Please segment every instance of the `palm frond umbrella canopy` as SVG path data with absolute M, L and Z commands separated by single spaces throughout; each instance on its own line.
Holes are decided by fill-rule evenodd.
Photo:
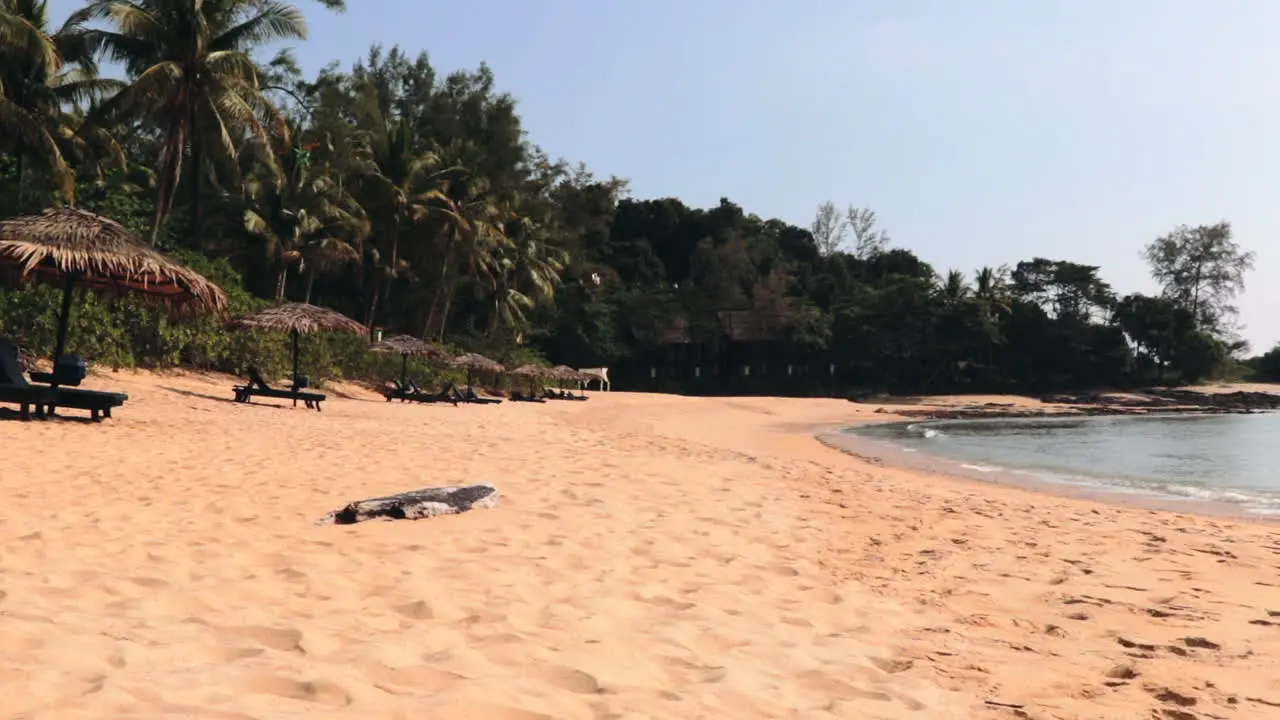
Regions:
M 573 382 L 580 382 L 595 378 L 594 377 L 566 365 L 558 365 L 550 369 L 557 379 Z
M 588 382 L 596 377 L 565 365 L 559 365 L 550 369 L 554 377 L 562 381 L 574 383 Z M 572 396 L 572 390 L 568 393 Z M 561 388 L 563 392 L 563 384 Z
M 284 303 L 236 319 L 235 324 L 241 327 L 265 329 L 289 333 L 292 341 L 292 355 L 293 377 L 298 378 L 300 346 L 299 341 L 301 334 L 327 331 L 340 332 L 347 332 L 359 335 L 367 334 L 367 328 L 351 318 L 329 309 L 304 303 Z
M 517 377 L 524 377 L 529 379 L 530 395 L 535 394 L 534 389 L 536 379 L 544 377 L 551 377 L 550 368 L 540 366 L 533 364 L 526 364 L 511 370 L 506 371 L 506 374 Z
M 504 366 L 496 361 L 475 353 L 467 353 L 451 359 L 450 364 L 455 367 L 467 369 L 467 383 L 469 388 L 472 384 L 472 377 L 474 372 L 487 372 L 500 373 L 504 371 Z
M 18 217 L 0 221 L 0 271 L 18 283 L 33 280 L 62 285 L 64 291 L 60 311 L 54 359 L 56 363 L 65 353 L 73 290 L 78 287 L 104 293 L 135 292 L 161 300 L 174 309 L 197 308 L 216 313 L 225 312 L 228 299 L 224 291 L 196 272 L 180 264 L 144 242 L 118 222 L 79 208 L 48 209 L 37 215 Z
M 527 377 L 531 378 L 546 377 L 549 373 L 549 369 L 544 367 L 531 364 L 527 364 L 505 372 L 509 375 Z
M 426 357 L 435 359 L 446 358 L 448 354 L 433 345 L 421 339 L 406 335 L 398 335 L 380 341 L 371 345 L 369 349 L 374 352 L 391 353 L 399 353 L 402 357 L 401 381 L 407 381 L 407 361 L 410 356 Z

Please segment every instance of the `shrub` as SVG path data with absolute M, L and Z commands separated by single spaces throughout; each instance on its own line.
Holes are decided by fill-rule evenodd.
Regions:
M 257 367 L 266 378 L 287 377 L 291 370 L 291 341 L 286 333 L 229 328 L 226 319 L 198 313 L 175 315 L 154 300 L 134 293 L 111 298 L 80 291 L 73 303 L 67 348 L 90 361 L 115 368 L 138 367 L 158 369 L 178 366 L 243 375 L 249 366 Z M 368 352 L 368 338 L 347 333 L 318 333 L 301 337 L 299 370 L 319 385 L 330 378 L 383 383 L 400 375 L 401 356 Z M 0 334 L 13 339 L 33 355 L 50 356 L 54 350 L 62 290 L 49 285 L 33 284 L 23 288 L 0 288 Z M 251 296 L 241 285 L 237 271 L 224 260 L 211 260 L 200 254 L 179 250 L 173 256 L 227 291 L 230 318 L 268 307 L 270 302 Z M 407 372 L 423 387 L 435 387 L 447 380 L 462 382 L 466 372 L 447 369 L 421 359 L 410 358 Z M 493 355 L 514 365 L 541 360 L 533 351 L 509 344 L 499 347 L 473 337 L 467 346 L 483 345 L 479 352 L 504 350 Z

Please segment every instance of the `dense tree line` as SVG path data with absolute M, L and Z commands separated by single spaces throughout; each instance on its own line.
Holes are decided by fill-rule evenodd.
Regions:
M 1243 346 L 1234 337 L 1232 304 L 1254 259 L 1236 243 L 1229 223 L 1177 228 L 1144 249 L 1160 295 L 1117 294 L 1095 266 L 1041 257 L 966 272 L 938 269 L 893 243 L 871 209 L 822 203 L 809 228 L 756 216 L 726 199 L 712 209 L 692 209 L 678 200 L 629 198 L 625 181 L 552 159 L 524 134 L 515 99 L 500 91 L 489 67 L 439 74 L 424 54 L 373 47 L 361 61 L 305 75 L 286 51 L 266 61 L 260 52 L 272 43 L 306 38 L 302 11 L 272 0 L 92 0 L 62 24 L 52 24 L 42 0 L 0 0 L 0 217 L 69 203 L 113 217 L 166 251 L 210 259 L 248 296 L 323 304 L 388 333 L 406 333 L 502 356 L 533 350 L 560 364 L 616 367 L 620 386 L 705 392 L 843 393 L 857 387 L 905 391 L 1040 389 L 1198 380 L 1223 371 Z M 20 333 L 28 319 L 0 318 L 1 330 Z M 123 67 L 123 79 L 102 77 L 100 63 Z M 341 0 L 324 0 L 328 10 L 343 10 Z M 171 356 L 193 361 L 189 348 Z

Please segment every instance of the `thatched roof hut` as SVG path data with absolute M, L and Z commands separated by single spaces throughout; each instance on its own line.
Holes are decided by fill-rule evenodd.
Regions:
M 18 282 L 32 279 L 61 284 L 71 280 L 74 285 L 101 291 L 129 290 L 160 298 L 176 306 L 195 306 L 219 313 L 227 308 L 227 297 L 224 291 L 196 272 L 178 263 L 141 240 L 118 222 L 80 209 L 62 208 L 47 210 L 37 215 L 12 218 L 0 222 L 0 270 Z

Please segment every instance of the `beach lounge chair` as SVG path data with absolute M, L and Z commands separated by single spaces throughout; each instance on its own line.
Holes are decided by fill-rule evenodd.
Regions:
M 271 387 L 262 377 L 259 371 L 254 367 L 248 368 L 249 384 L 233 387 L 236 402 L 249 403 L 253 397 L 272 398 L 277 399 L 292 400 L 295 408 L 299 400 L 303 401 L 305 407 L 321 411 L 320 404 L 328 397 L 322 393 L 302 391 L 310 384 L 305 376 L 296 376 L 292 387 L 288 389 Z
M 38 417 L 44 412 L 52 416 L 59 407 L 89 411 L 93 421 L 111 417 L 112 408 L 122 406 L 128 399 L 128 394 L 63 387 L 63 383 L 78 384 L 84 375 L 84 362 L 77 356 L 69 356 L 54 373 L 33 373 L 32 379 L 51 383 L 56 379 L 60 384 L 56 388 L 43 384 L 32 384 L 27 381 L 18 362 L 17 349 L 9 340 L 0 338 L 0 373 L 11 388 L 28 388 L 27 392 L 43 391 L 39 401 L 29 401 L 33 405 L 38 405 L 36 411 Z
M 427 403 L 450 403 L 456 406 L 460 402 L 464 401 L 463 397 L 451 384 L 445 386 L 439 393 L 432 393 L 423 389 L 411 379 L 407 382 L 408 387 L 415 401 Z
M 509 397 L 510 400 L 514 402 L 526 402 L 545 403 L 547 399 L 538 397 L 532 393 L 527 395 L 518 391 L 512 391 Z
M 395 379 L 390 386 L 384 388 L 383 393 L 389 403 L 392 399 L 398 399 L 402 401 L 426 403 L 447 402 L 458 402 L 444 393 L 435 394 L 427 392 L 418 387 L 412 380 L 407 379 L 403 381 Z
M 49 389 L 29 384 L 23 374 L 16 345 L 4 338 L 0 338 L 0 403 L 18 405 L 21 420 L 30 420 L 33 408 L 37 418 L 44 418 L 46 405 L 53 403 L 53 393 Z
M 468 386 L 465 390 L 461 392 L 461 397 L 463 402 L 475 404 L 497 404 L 503 401 L 498 398 L 481 396 L 476 393 L 472 387 Z
M 584 401 L 590 398 L 585 395 L 576 395 L 571 392 L 563 390 L 554 390 L 548 389 L 543 392 L 546 399 L 561 400 L 571 400 Z
M 403 402 L 411 399 L 413 392 L 408 386 L 399 379 L 394 379 L 391 384 L 383 388 L 382 393 L 388 402 L 398 398 Z

